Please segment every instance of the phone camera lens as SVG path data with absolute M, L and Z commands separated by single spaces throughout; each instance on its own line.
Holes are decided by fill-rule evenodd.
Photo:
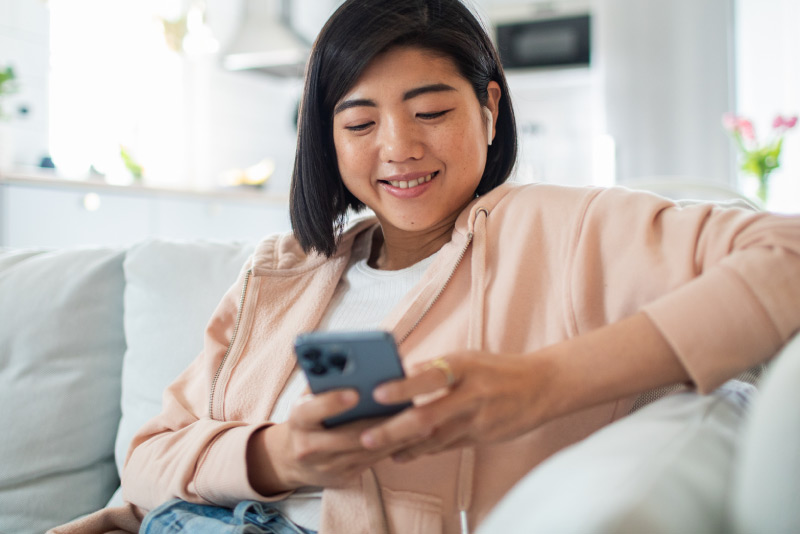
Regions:
M 335 353 L 330 356 L 329 361 L 330 365 L 334 368 L 341 372 L 343 371 L 347 363 L 347 357 L 343 354 L 339 353 Z
M 314 364 L 309 370 L 311 374 L 318 376 L 324 375 L 325 374 L 327 370 L 324 366 L 319 364 Z
M 313 363 L 319 362 L 321 355 L 321 351 L 315 348 L 312 348 L 303 353 L 303 358 Z

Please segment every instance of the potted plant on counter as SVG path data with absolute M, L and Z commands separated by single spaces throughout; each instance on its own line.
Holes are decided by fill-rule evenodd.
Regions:
M 0 170 L 8 167 L 12 164 L 14 150 L 12 145 L 13 139 L 13 134 L 6 124 L 11 120 L 11 115 L 6 112 L 4 108 L 4 104 L 8 96 L 18 91 L 17 79 L 13 68 L 9 65 L 4 67 L 0 66 Z
M 17 86 L 16 77 L 13 67 L 9 65 L 4 68 L 0 68 L 0 119 L 5 119 L 9 116 L 4 112 L 3 105 L 3 101 L 7 96 L 16 92 L 18 88 Z

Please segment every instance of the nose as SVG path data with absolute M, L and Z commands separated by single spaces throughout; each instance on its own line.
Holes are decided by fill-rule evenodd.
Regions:
M 384 121 L 379 131 L 380 157 L 383 162 L 402 162 L 411 159 L 421 159 L 424 154 L 424 144 L 417 126 L 414 121 L 403 117 L 393 117 Z

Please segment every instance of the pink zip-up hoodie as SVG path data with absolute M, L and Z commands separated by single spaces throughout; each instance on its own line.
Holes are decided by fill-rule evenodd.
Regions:
M 518 186 L 506 184 L 473 201 L 458 218 L 450 243 L 445 244 L 420 282 L 383 321 L 382 327 L 395 333 L 405 367 L 457 350 L 528 353 L 644 311 L 664 336 L 701 392 L 708 392 L 740 372 L 771 357 L 800 327 L 800 218 L 700 205 L 681 207 L 661 197 L 621 189 L 577 188 L 547 185 Z M 202 354 L 165 392 L 162 413 L 143 427 L 132 442 L 122 479 L 127 508 L 103 511 L 53 532 L 100 532 L 118 528 L 136 531 L 144 511 L 175 497 L 201 503 L 231 506 L 244 499 L 268 501 L 286 497 L 259 495 L 248 482 L 245 454 L 251 435 L 271 423 L 266 419 L 295 365 L 292 346 L 296 334 L 316 328 L 347 265 L 354 237 L 378 224 L 372 219 L 357 223 L 343 235 L 334 258 L 305 254 L 292 235 L 274 236 L 262 242 L 209 322 Z M 358 483 L 323 490 L 321 533 L 457 533 L 463 520 L 475 528 L 513 484 L 547 457 L 627 413 L 635 398 L 625 398 L 553 420 L 512 441 L 442 453 L 399 465 L 386 459 L 365 472 Z

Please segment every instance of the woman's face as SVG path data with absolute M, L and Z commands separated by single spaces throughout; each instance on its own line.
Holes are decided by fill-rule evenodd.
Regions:
M 486 121 L 471 84 L 461 76 L 452 60 L 418 48 L 393 48 L 375 58 L 354 85 L 335 106 L 333 119 L 334 141 L 340 173 L 348 190 L 377 214 L 385 233 L 389 231 L 416 232 L 451 226 L 464 206 L 471 201 L 482 176 L 486 160 L 488 142 Z M 487 106 L 496 118 L 500 89 L 496 82 L 490 82 Z

